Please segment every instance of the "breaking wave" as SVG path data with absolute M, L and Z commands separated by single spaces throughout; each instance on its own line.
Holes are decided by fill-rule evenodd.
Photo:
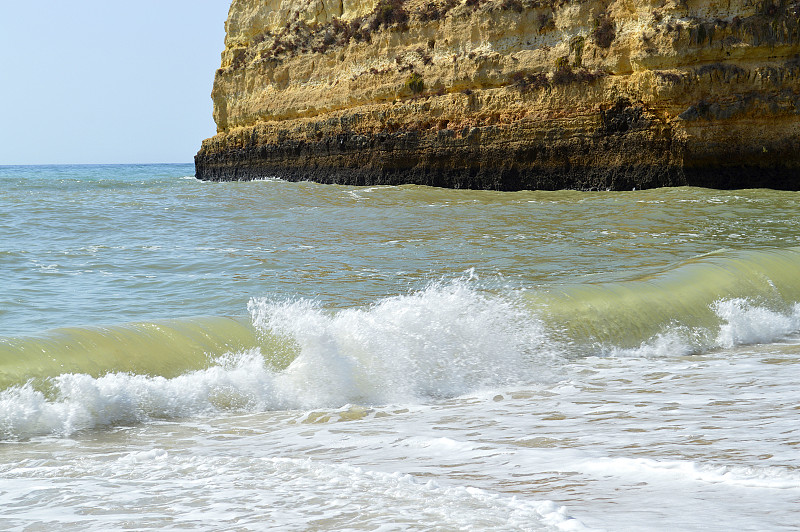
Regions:
M 66 435 L 89 428 L 202 415 L 222 410 L 258 411 L 280 409 L 338 408 L 346 404 L 383 404 L 433 401 L 486 389 L 558 380 L 561 366 L 576 356 L 680 356 L 744 344 L 777 341 L 800 332 L 800 250 L 713 254 L 690 261 L 660 275 L 618 283 L 566 286 L 535 290 L 484 290 L 475 279 L 433 284 L 420 291 L 378 300 L 369 307 L 331 310 L 309 300 L 282 301 L 253 297 L 247 318 L 200 318 L 100 328 L 60 329 L 39 337 L 0 338 L 0 439 L 17 439 L 49 434 Z

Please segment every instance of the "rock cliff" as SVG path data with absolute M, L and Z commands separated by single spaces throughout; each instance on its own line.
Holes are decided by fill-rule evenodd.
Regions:
M 349 184 L 422 184 L 451 187 L 501 189 L 625 189 L 689 184 L 722 188 L 757 187 L 800 189 L 800 0 L 647 0 L 433 0 L 233 0 L 226 25 L 226 43 L 212 93 L 218 135 L 204 141 L 195 159 L 198 179 L 235 180 L 267 177 Z

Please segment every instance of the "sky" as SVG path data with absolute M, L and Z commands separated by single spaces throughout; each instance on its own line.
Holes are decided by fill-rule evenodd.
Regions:
M 220 67 L 220 54 L 224 48 L 224 24 L 231 0 L 142 0 L 135 2 L 100 0 L 13 2 L 3 0 L 0 4 L 0 164 L 78 164 L 191 162 L 203 139 L 215 135 L 210 94 L 215 70 Z

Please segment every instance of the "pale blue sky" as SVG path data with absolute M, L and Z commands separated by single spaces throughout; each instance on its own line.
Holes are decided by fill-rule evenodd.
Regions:
M 0 164 L 106 163 L 191 162 L 202 140 L 215 134 L 210 96 L 214 72 L 219 66 L 224 43 L 224 23 L 231 0 L 140 0 L 134 3 L 111 0 L 44 0 L 32 2 L 1 2 L 0 17 Z

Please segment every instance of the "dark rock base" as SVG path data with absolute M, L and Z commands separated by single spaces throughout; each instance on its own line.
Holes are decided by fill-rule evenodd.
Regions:
M 766 146 L 745 145 L 744 125 L 701 120 L 695 127 L 704 141 L 683 133 L 680 141 L 670 125 L 645 107 L 621 99 L 616 105 L 595 115 L 545 121 L 523 120 L 510 124 L 465 128 L 461 130 L 439 129 L 384 131 L 376 133 L 359 128 L 357 121 L 311 122 L 290 128 L 278 125 L 267 131 L 254 129 L 233 139 L 222 135 L 205 144 L 195 159 L 197 179 L 220 181 L 272 178 L 346 185 L 389 185 L 412 184 L 452 188 L 503 190 L 626 190 L 673 186 L 694 186 L 723 189 L 756 188 L 800 190 L 800 139 L 787 132 Z M 782 127 L 777 120 L 776 126 L 793 132 L 792 122 L 786 121 Z

